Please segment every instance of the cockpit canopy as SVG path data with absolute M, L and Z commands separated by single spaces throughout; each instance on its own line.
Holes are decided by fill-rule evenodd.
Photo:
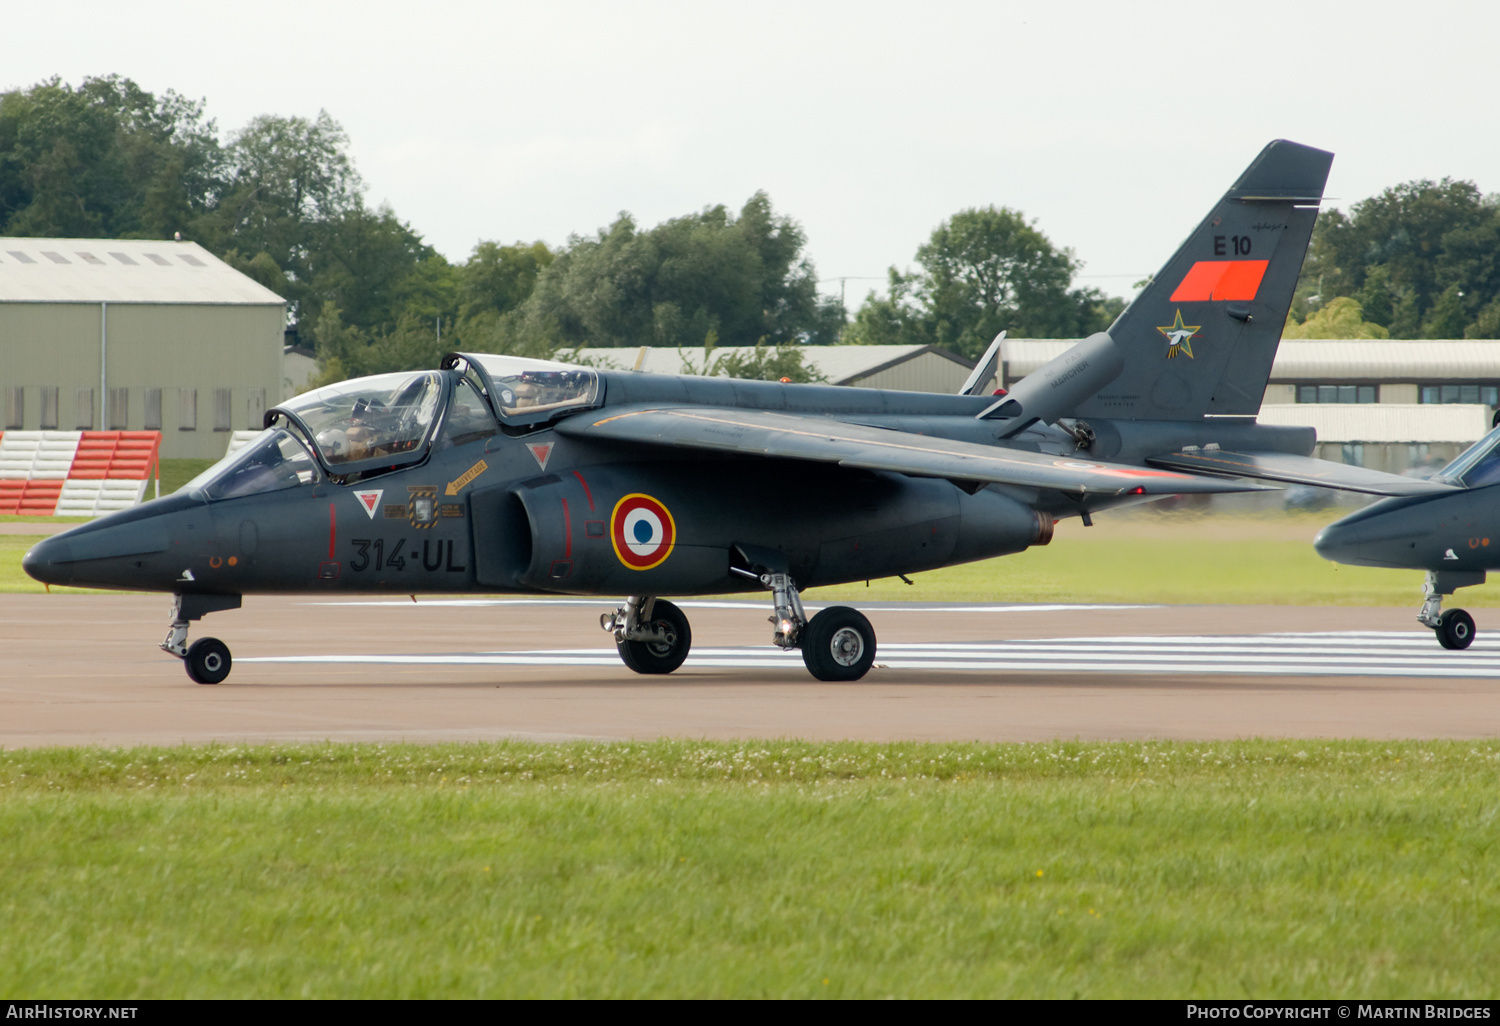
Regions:
M 506 430 L 536 430 L 557 417 L 598 404 L 602 387 L 597 372 L 585 367 L 509 356 L 449 354 L 440 370 L 392 373 L 354 379 L 320 388 L 289 400 L 267 414 L 267 432 L 246 448 L 235 452 L 189 484 L 210 499 L 226 499 L 313 483 L 321 479 L 320 468 L 335 483 L 347 484 L 424 461 L 431 450 L 472 443 Z
M 384 374 L 332 384 L 291 399 L 273 411 L 273 416 L 284 416 L 311 439 L 324 466 L 334 475 L 370 474 L 423 460 L 446 397 L 445 374 L 437 370 Z
M 1460 483 L 1469 488 L 1476 488 L 1500 483 L 1500 428 L 1496 428 L 1461 454 L 1436 476 Z
M 598 372 L 588 367 L 519 357 L 483 354 L 454 353 L 444 358 L 443 367 L 458 369 L 477 375 L 497 414 L 508 425 L 517 426 L 541 423 L 566 413 L 597 405 L 600 387 Z

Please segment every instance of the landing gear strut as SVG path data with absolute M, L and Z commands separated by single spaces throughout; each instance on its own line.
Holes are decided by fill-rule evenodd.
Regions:
M 642 674 L 666 674 L 675 671 L 685 661 L 691 646 L 691 630 L 685 614 L 672 602 L 649 596 L 629 596 L 624 607 L 600 617 L 601 628 L 614 635 L 620 658 L 629 669 Z
M 851 607 L 836 606 L 823 609 L 809 620 L 804 611 L 796 585 L 788 573 L 770 572 L 755 575 L 737 568 L 736 573 L 758 579 L 773 595 L 774 612 L 771 619 L 774 628 L 773 643 L 782 648 L 801 648 L 806 669 L 816 678 L 825 681 L 851 681 L 861 679 L 873 665 L 876 651 L 876 638 L 873 628 L 866 617 Z
M 1418 615 L 1418 621 L 1434 630 L 1438 641 L 1445 649 L 1460 650 L 1468 648 L 1472 643 L 1476 634 L 1474 620 L 1465 610 L 1456 608 L 1441 612 L 1442 598 L 1460 587 L 1483 583 L 1486 576 L 1484 572 L 1452 571 L 1428 571 L 1423 587 L 1425 599 Z
M 219 684 L 227 678 L 232 666 L 232 659 L 228 646 L 218 639 L 210 637 L 202 638 L 188 645 L 187 640 L 190 621 L 199 619 L 210 612 L 239 608 L 241 604 L 241 596 L 185 594 L 174 595 L 171 625 L 160 647 L 165 651 L 183 660 L 189 678 L 199 684 Z

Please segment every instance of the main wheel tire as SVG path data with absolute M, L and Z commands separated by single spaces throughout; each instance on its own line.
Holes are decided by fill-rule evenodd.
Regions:
M 1474 621 L 1466 611 L 1461 609 L 1450 609 L 1442 614 L 1439 619 L 1439 625 L 1435 630 L 1439 642 L 1445 649 L 1460 650 L 1468 648 L 1473 642 L 1476 632 Z
M 188 649 L 184 661 L 188 676 L 196 683 L 210 685 L 219 684 L 228 677 L 233 662 L 228 647 L 217 638 L 207 637 L 194 642 Z
M 657 629 L 667 636 L 665 641 L 617 641 L 617 649 L 624 664 L 633 671 L 643 674 L 668 674 L 679 668 L 685 660 L 691 647 L 691 632 L 687 617 L 679 608 L 669 601 L 656 600 L 651 618 L 644 626 Z
M 825 681 L 851 681 L 861 679 L 873 665 L 876 652 L 876 638 L 872 626 L 866 617 L 853 608 L 836 606 L 819 611 L 808 623 L 802 634 L 802 649 L 805 666 L 815 678 Z

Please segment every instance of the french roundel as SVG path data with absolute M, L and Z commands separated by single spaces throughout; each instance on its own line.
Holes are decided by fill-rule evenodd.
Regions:
M 625 566 L 638 570 L 647 570 L 659 565 L 669 556 L 675 543 L 675 523 L 670 513 L 662 503 L 648 495 L 636 493 L 627 495 L 616 504 L 611 519 L 611 536 L 616 555 Z

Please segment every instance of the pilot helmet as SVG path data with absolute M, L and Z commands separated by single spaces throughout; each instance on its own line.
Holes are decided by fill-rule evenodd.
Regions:
M 340 458 L 346 456 L 348 452 L 348 435 L 343 429 L 331 427 L 319 432 L 316 438 L 317 445 L 327 458 Z

